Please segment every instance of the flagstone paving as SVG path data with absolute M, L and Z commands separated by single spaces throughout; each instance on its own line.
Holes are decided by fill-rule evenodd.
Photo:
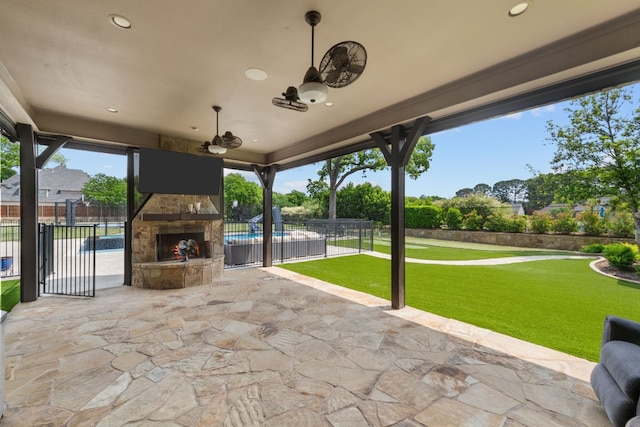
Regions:
M 605 426 L 609 424 L 587 380 L 594 363 L 413 309 L 391 310 L 387 301 L 304 277 L 275 267 L 225 271 L 224 278 L 210 285 L 174 290 L 150 290 L 122 287 L 100 290 L 95 298 L 42 297 L 38 301 L 17 305 L 6 320 L 5 363 L 7 408 L 1 426 L 331 426 L 335 427 L 382 426 Z

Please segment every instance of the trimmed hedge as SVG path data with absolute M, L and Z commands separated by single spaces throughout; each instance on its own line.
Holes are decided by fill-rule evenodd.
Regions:
M 433 205 L 428 205 L 426 206 L 409 206 L 405 207 L 405 224 L 407 228 L 424 228 L 428 229 L 433 228 L 439 228 L 442 221 L 442 210 L 440 207 Z

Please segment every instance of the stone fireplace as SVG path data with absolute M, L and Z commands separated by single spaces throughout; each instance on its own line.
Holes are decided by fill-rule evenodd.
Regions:
M 212 283 L 214 279 L 222 277 L 224 265 L 223 240 L 223 225 L 222 216 L 209 196 L 162 194 L 153 194 L 132 221 L 132 286 L 153 289 L 175 289 Z M 188 261 L 179 252 L 179 245 L 182 240 L 190 246 Z M 194 211 L 193 206 L 199 206 L 198 212 Z
M 197 230 L 201 228 L 197 226 L 196 230 L 186 230 L 180 233 L 160 233 L 156 235 L 157 261 L 173 261 L 178 260 L 186 262 L 191 259 L 201 258 L 205 258 L 205 249 L 204 232 Z

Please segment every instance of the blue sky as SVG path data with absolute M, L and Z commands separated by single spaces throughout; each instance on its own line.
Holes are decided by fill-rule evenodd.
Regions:
M 493 186 L 496 182 L 515 178 L 526 179 L 532 177 L 527 165 L 543 173 L 550 172 L 550 164 L 555 148 L 547 139 L 546 125 L 549 120 L 564 126 L 568 121 L 565 109 L 570 103 L 563 102 L 477 123 L 431 135 L 435 148 L 429 170 L 416 181 L 406 178 L 406 195 L 418 197 L 422 195 L 430 196 L 453 197 L 457 190 L 483 183 Z M 101 173 L 118 177 L 126 177 L 126 160 L 124 156 L 120 156 L 64 149 L 60 150 L 68 160 L 67 168 L 82 169 L 90 175 Z M 316 179 L 320 163 L 277 173 L 273 191 L 287 193 L 293 190 L 306 191 L 307 178 Z M 356 184 L 368 181 L 390 191 L 390 174 L 388 170 L 374 173 L 368 172 L 364 179 L 361 173 L 352 175 L 350 181 Z M 241 172 L 247 179 L 258 182 L 253 172 Z M 634 90 L 635 97 L 639 91 Z

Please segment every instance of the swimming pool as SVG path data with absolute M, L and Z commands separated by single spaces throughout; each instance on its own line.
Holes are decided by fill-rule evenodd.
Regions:
M 98 251 L 105 250 L 124 249 L 124 237 L 123 233 L 118 235 L 96 236 L 95 239 L 95 250 Z M 89 251 L 93 250 L 94 242 L 93 238 L 89 237 L 85 239 L 83 247 L 81 250 Z
M 262 238 L 264 233 L 260 232 L 261 233 L 229 233 L 224 235 L 224 242 L 229 243 L 233 240 L 246 240 L 256 238 Z M 289 236 L 289 233 L 285 232 L 273 232 L 272 235 L 274 237 L 278 237 Z

